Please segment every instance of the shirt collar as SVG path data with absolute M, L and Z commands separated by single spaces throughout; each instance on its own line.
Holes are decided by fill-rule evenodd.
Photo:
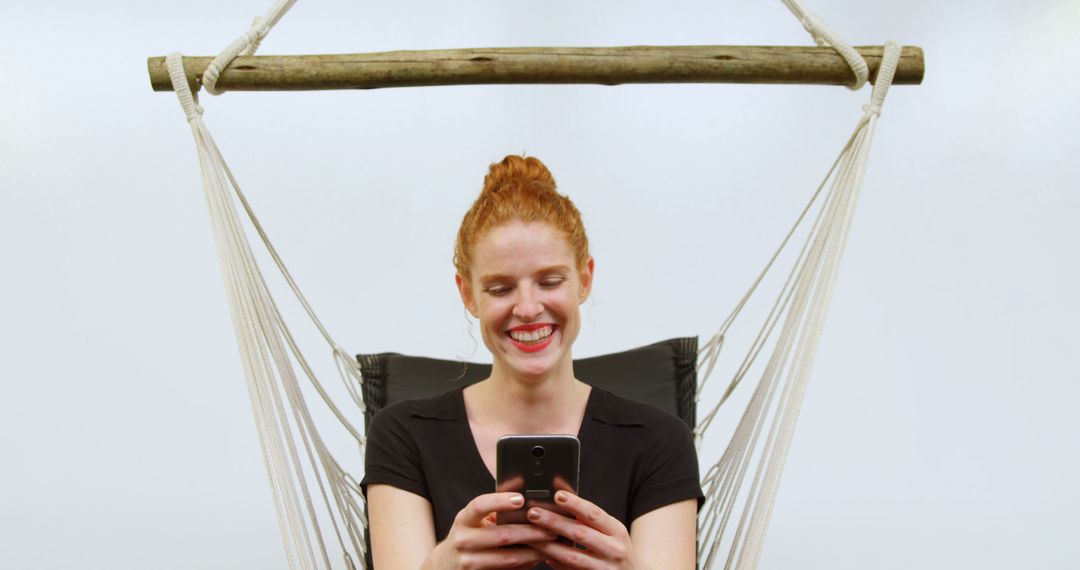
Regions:
M 643 426 L 644 424 L 636 407 L 619 405 L 619 397 L 612 393 L 594 386 L 591 393 L 586 415 L 599 422 L 614 426 Z
M 448 421 L 464 420 L 466 417 L 462 392 L 465 386 L 463 386 L 436 397 L 423 399 L 412 402 L 411 416 L 429 419 Z
M 593 386 L 586 410 L 586 417 L 611 426 L 644 426 L 643 422 L 636 407 L 618 406 L 618 397 L 607 391 Z M 463 393 L 463 386 L 437 397 L 413 401 L 411 415 L 415 417 L 446 421 L 466 420 Z

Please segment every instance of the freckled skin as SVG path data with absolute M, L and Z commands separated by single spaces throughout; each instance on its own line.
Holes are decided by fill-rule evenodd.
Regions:
M 591 288 L 593 264 L 591 259 L 585 268 L 577 268 L 574 256 L 563 234 L 548 223 L 514 221 L 492 229 L 478 240 L 473 251 L 472 275 L 468 281 L 458 275 L 458 286 L 466 308 L 479 319 L 482 337 L 494 360 L 493 374 L 505 374 L 519 379 L 536 381 L 553 375 L 572 374 L 571 347 L 580 329 L 580 305 L 587 297 Z M 540 351 L 531 352 L 514 342 L 509 335 L 511 328 L 548 323 L 555 329 Z

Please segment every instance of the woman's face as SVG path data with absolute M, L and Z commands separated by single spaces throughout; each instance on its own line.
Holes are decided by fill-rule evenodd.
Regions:
M 579 305 L 588 297 L 592 284 L 593 262 L 591 257 L 584 268 L 578 268 L 572 251 L 563 234 L 548 223 L 513 221 L 488 231 L 474 244 L 470 280 L 457 276 L 458 287 L 466 307 L 479 320 L 483 339 L 499 367 L 520 378 L 540 378 L 571 364 L 571 347 L 580 329 Z

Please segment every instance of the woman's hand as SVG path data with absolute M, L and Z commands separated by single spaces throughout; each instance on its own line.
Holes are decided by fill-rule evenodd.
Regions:
M 445 540 L 437 545 L 421 568 L 433 570 L 456 569 L 482 569 L 529 568 L 546 558 L 538 548 L 539 544 L 550 543 L 557 537 L 554 533 L 530 524 L 517 524 L 495 525 L 495 513 L 520 509 L 524 504 L 524 497 L 515 491 L 479 495 L 459 512 Z
M 530 545 L 543 554 L 549 565 L 556 569 L 634 569 L 632 557 L 633 551 L 629 532 L 621 522 L 593 503 L 566 491 L 558 491 L 555 497 L 557 506 L 570 514 L 576 516 L 576 520 L 542 508 L 531 508 L 527 516 L 532 523 L 566 538 L 584 548 L 551 541 Z

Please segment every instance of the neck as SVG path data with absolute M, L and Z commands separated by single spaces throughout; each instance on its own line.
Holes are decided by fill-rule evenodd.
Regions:
M 560 433 L 577 434 L 590 390 L 589 386 L 574 378 L 572 365 L 570 361 L 544 378 L 516 378 L 495 364 L 491 377 L 467 389 L 468 412 L 471 422 L 498 426 L 506 433 Z

